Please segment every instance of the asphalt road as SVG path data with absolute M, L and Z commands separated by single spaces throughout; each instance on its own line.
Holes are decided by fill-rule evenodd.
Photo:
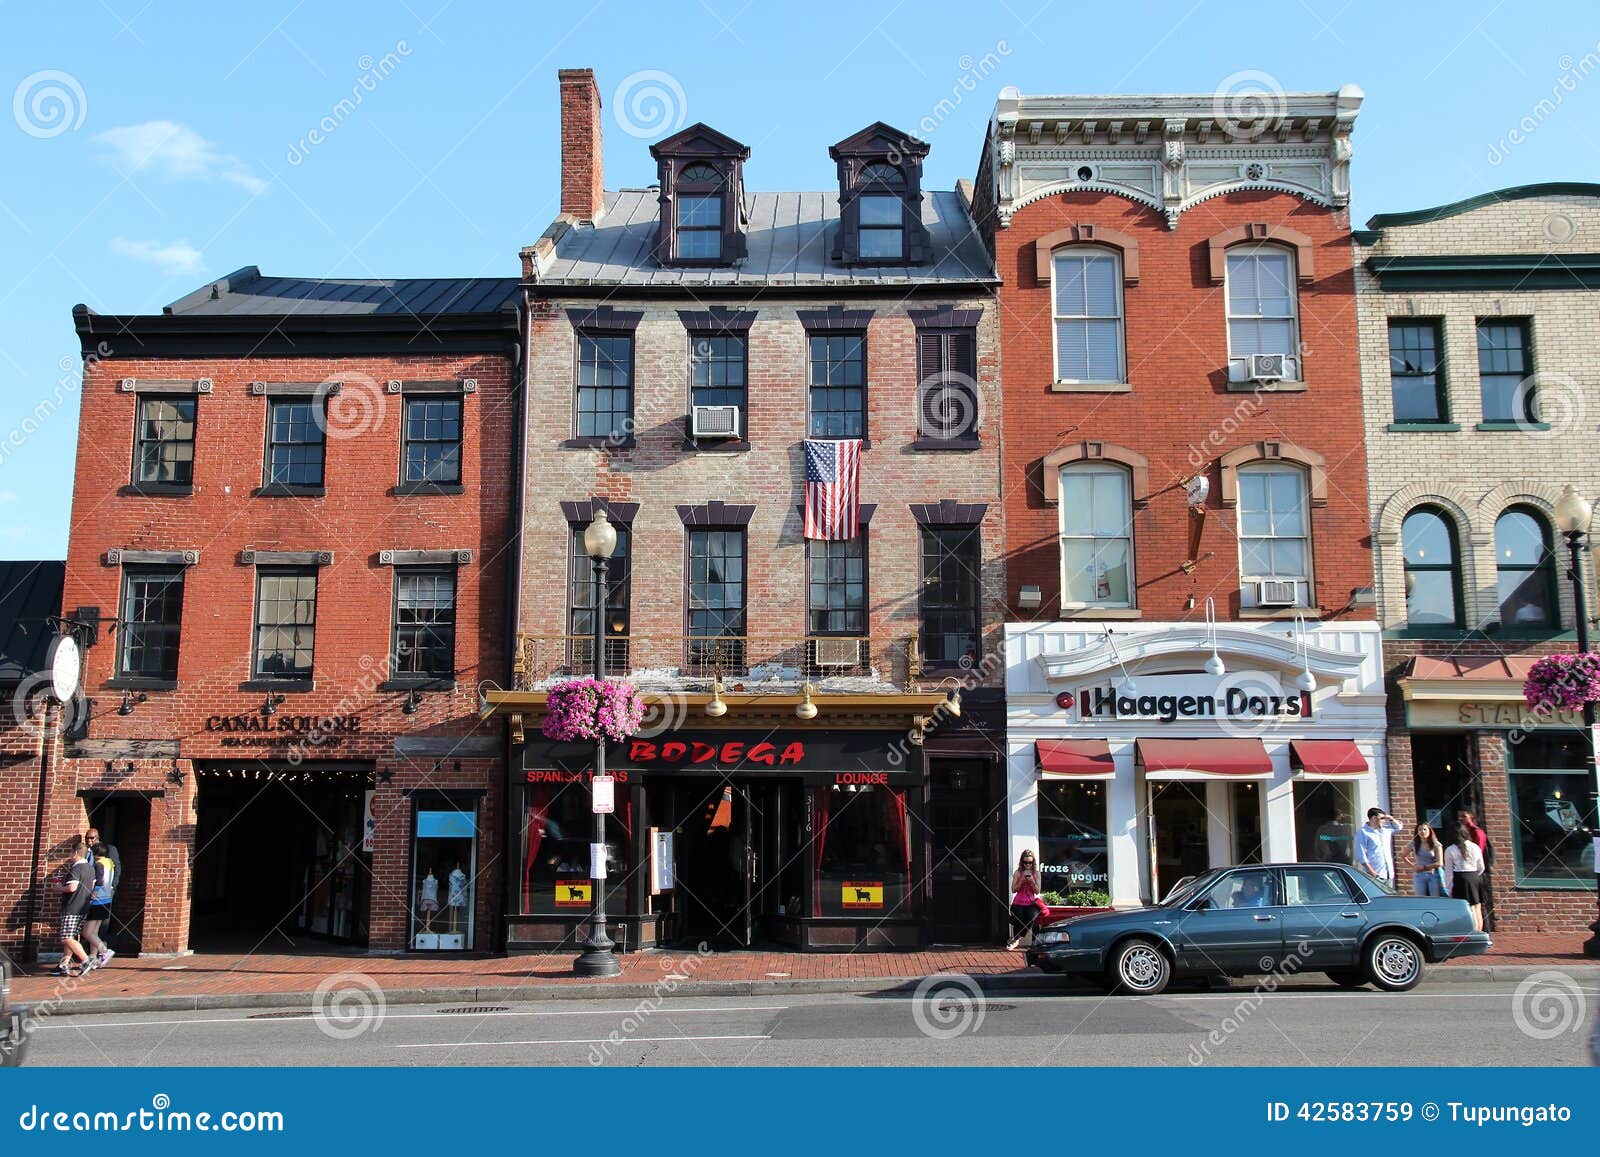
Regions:
M 1304 985 L 1263 994 L 1249 989 L 1173 992 L 1153 998 L 995 994 L 975 999 L 955 989 L 944 1000 L 917 1000 L 907 995 L 795 995 L 766 998 L 673 998 L 656 1001 L 545 1001 L 495 1006 L 493 1011 L 445 1011 L 428 1005 L 390 1007 L 377 1012 L 362 1001 L 346 1001 L 347 1017 L 250 1010 L 59 1017 L 43 1020 L 36 1032 L 31 1062 L 38 1065 L 494 1065 L 498 1066 L 673 1065 L 1098 1065 L 1567 1065 L 1587 1063 L 1587 1034 L 1600 1002 L 1600 986 L 1588 981 L 1569 1003 L 1570 1017 L 1514 1008 L 1516 983 L 1442 984 L 1399 995 Z

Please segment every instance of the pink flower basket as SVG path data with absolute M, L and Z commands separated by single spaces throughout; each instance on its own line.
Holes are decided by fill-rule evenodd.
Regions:
M 1581 709 L 1585 703 L 1600 702 L 1600 654 L 1588 652 L 1549 655 L 1541 658 L 1534 663 L 1524 684 L 1523 693 L 1529 707 L 1540 712 Z
M 559 742 L 593 741 L 602 738 L 616 742 L 624 740 L 640 727 L 645 711 L 645 705 L 633 685 L 623 680 L 596 680 L 590 676 L 563 681 L 550 689 L 547 700 L 547 711 L 541 730 L 546 738 Z

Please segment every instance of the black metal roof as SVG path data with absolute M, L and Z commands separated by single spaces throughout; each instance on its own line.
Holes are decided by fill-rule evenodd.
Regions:
M 443 278 L 365 279 L 266 277 L 256 267 L 248 266 L 206 285 L 163 308 L 164 315 L 417 315 L 493 313 L 517 302 L 517 278 Z
M 61 561 L 0 561 L 0 685 L 11 685 L 44 668 L 48 649 L 53 633 L 46 620 L 59 614 L 64 582 L 65 563 Z

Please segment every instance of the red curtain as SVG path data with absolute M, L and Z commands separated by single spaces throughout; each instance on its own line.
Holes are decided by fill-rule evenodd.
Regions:
M 525 913 L 531 911 L 531 878 L 537 862 L 537 854 L 544 838 L 551 791 L 547 785 L 527 785 L 524 789 L 525 856 L 522 883 L 520 912 Z
M 903 790 L 885 787 L 893 806 L 897 819 L 897 828 L 902 845 L 903 857 L 905 868 L 905 896 L 908 901 L 911 889 L 911 868 L 912 862 L 910 833 L 907 818 L 907 804 Z
M 814 821 L 816 825 L 813 900 L 813 916 L 821 917 L 822 913 L 822 886 L 821 873 L 829 816 L 830 789 L 826 787 L 812 789 L 815 802 L 815 816 Z

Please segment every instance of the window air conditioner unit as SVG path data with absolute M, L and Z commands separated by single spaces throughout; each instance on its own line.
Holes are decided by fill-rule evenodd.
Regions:
M 1282 354 L 1254 354 L 1245 358 L 1246 377 L 1250 380 L 1263 382 L 1287 380 L 1289 374 L 1289 358 Z
M 740 407 L 731 405 L 705 406 L 693 406 L 691 422 L 691 431 L 694 438 L 735 438 L 739 437 Z
M 860 662 L 860 640 L 853 638 L 818 638 L 813 640 L 815 659 L 815 665 L 820 668 L 848 668 L 858 666 Z
M 1261 580 L 1256 583 L 1256 602 L 1259 607 L 1291 607 L 1297 605 L 1297 583 L 1291 580 Z

